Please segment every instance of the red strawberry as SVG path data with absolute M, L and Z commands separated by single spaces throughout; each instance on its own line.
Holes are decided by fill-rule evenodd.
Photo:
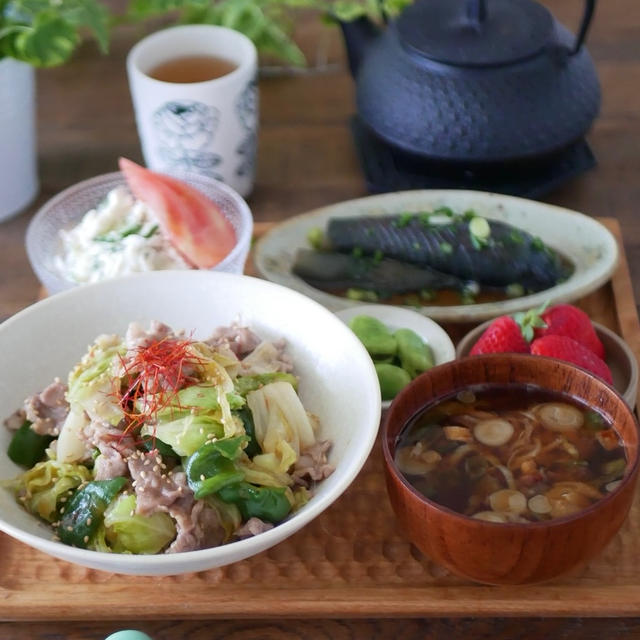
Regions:
M 569 337 L 587 347 L 601 359 L 605 358 L 604 346 L 598 337 L 589 317 L 586 313 L 577 307 L 567 304 L 560 304 L 552 307 L 542 313 L 541 318 L 547 326 L 543 327 L 537 326 L 534 331 L 535 338 L 551 335 L 560 335 Z
M 531 345 L 531 354 L 546 356 L 570 362 L 590 371 L 610 384 L 613 383 L 611 372 L 606 363 L 589 349 L 575 340 L 569 337 L 561 335 L 547 335 L 533 341 Z
M 520 325 L 510 316 L 502 316 L 495 319 L 486 329 L 471 349 L 470 355 L 475 355 L 489 353 L 515 352 L 520 353 L 530 353 L 529 345 L 523 336 Z

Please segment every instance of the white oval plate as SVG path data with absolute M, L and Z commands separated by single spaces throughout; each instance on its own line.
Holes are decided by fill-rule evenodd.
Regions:
M 479 215 L 492 219 L 503 221 L 541 238 L 544 243 L 559 251 L 573 262 L 575 270 L 569 279 L 549 289 L 529 295 L 504 301 L 452 306 L 425 306 L 414 309 L 436 321 L 467 322 L 485 319 L 534 307 L 544 303 L 568 302 L 579 298 L 596 289 L 608 280 L 616 267 L 618 259 L 618 245 L 613 235 L 597 220 L 571 210 L 521 198 L 483 192 L 456 190 L 417 190 L 377 195 L 335 204 L 294 217 L 278 225 L 257 242 L 254 252 L 254 264 L 262 277 L 304 293 L 334 311 L 360 305 L 361 302 L 333 295 L 314 288 L 291 272 L 296 251 L 301 248 L 308 248 L 307 235 L 312 228 L 325 228 L 330 217 L 342 217 L 386 215 L 397 213 L 427 211 L 446 205 L 458 213 L 473 208 Z
M 373 304 L 371 305 L 362 305 L 350 307 L 336 312 L 337 316 L 348 326 L 351 320 L 358 315 L 366 315 L 374 317 L 382 322 L 392 331 L 402 328 L 410 329 L 420 336 L 424 342 L 428 344 L 433 353 L 435 366 L 456 359 L 456 349 L 450 337 L 442 327 L 431 319 L 412 310 L 391 305 L 383 305 Z M 382 409 L 389 408 L 391 400 L 386 400 L 382 402 Z

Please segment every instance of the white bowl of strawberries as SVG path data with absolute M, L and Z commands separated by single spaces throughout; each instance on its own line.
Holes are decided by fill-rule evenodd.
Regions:
M 592 321 L 582 309 L 570 304 L 559 304 L 548 308 L 536 309 L 507 316 L 502 316 L 486 322 L 466 334 L 455 348 L 457 357 L 473 356 L 477 354 L 507 352 L 528 353 L 565 360 L 590 371 L 612 385 L 633 409 L 636 403 L 638 380 L 638 363 L 632 350 L 615 332 L 600 324 Z

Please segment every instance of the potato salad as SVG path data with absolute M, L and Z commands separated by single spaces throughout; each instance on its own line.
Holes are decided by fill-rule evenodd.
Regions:
M 86 213 L 79 224 L 70 230 L 61 230 L 60 235 L 62 250 L 55 260 L 56 269 L 65 278 L 80 284 L 91 283 L 139 272 L 169 269 L 187 269 L 192 268 L 174 247 L 162 230 L 155 215 L 146 204 L 133 198 L 125 187 L 118 187 L 109 192 L 105 199 L 95 208 Z

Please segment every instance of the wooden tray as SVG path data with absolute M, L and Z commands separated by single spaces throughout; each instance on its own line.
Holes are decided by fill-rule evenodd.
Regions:
M 640 498 L 636 500 L 627 522 L 599 558 L 575 575 L 540 586 L 509 588 L 480 586 L 455 578 L 417 551 L 398 530 L 384 487 L 380 445 L 376 445 L 367 463 L 348 491 L 331 507 L 297 534 L 266 552 L 227 567 L 175 577 L 152 578 L 121 576 L 87 569 L 48 557 L 6 536 L 0 534 L 0 620 L 72 620 L 161 618 L 312 617 L 500 616 L 640 616 Z M 640 330 L 625 253 L 611 281 L 579 303 L 592 317 L 621 334 L 637 355 L 640 351 Z M 620 228 L 614 219 L 601 220 L 620 240 Z M 464 327 L 447 327 L 457 340 Z M 264 232 L 266 225 L 257 225 L 257 233 Z

